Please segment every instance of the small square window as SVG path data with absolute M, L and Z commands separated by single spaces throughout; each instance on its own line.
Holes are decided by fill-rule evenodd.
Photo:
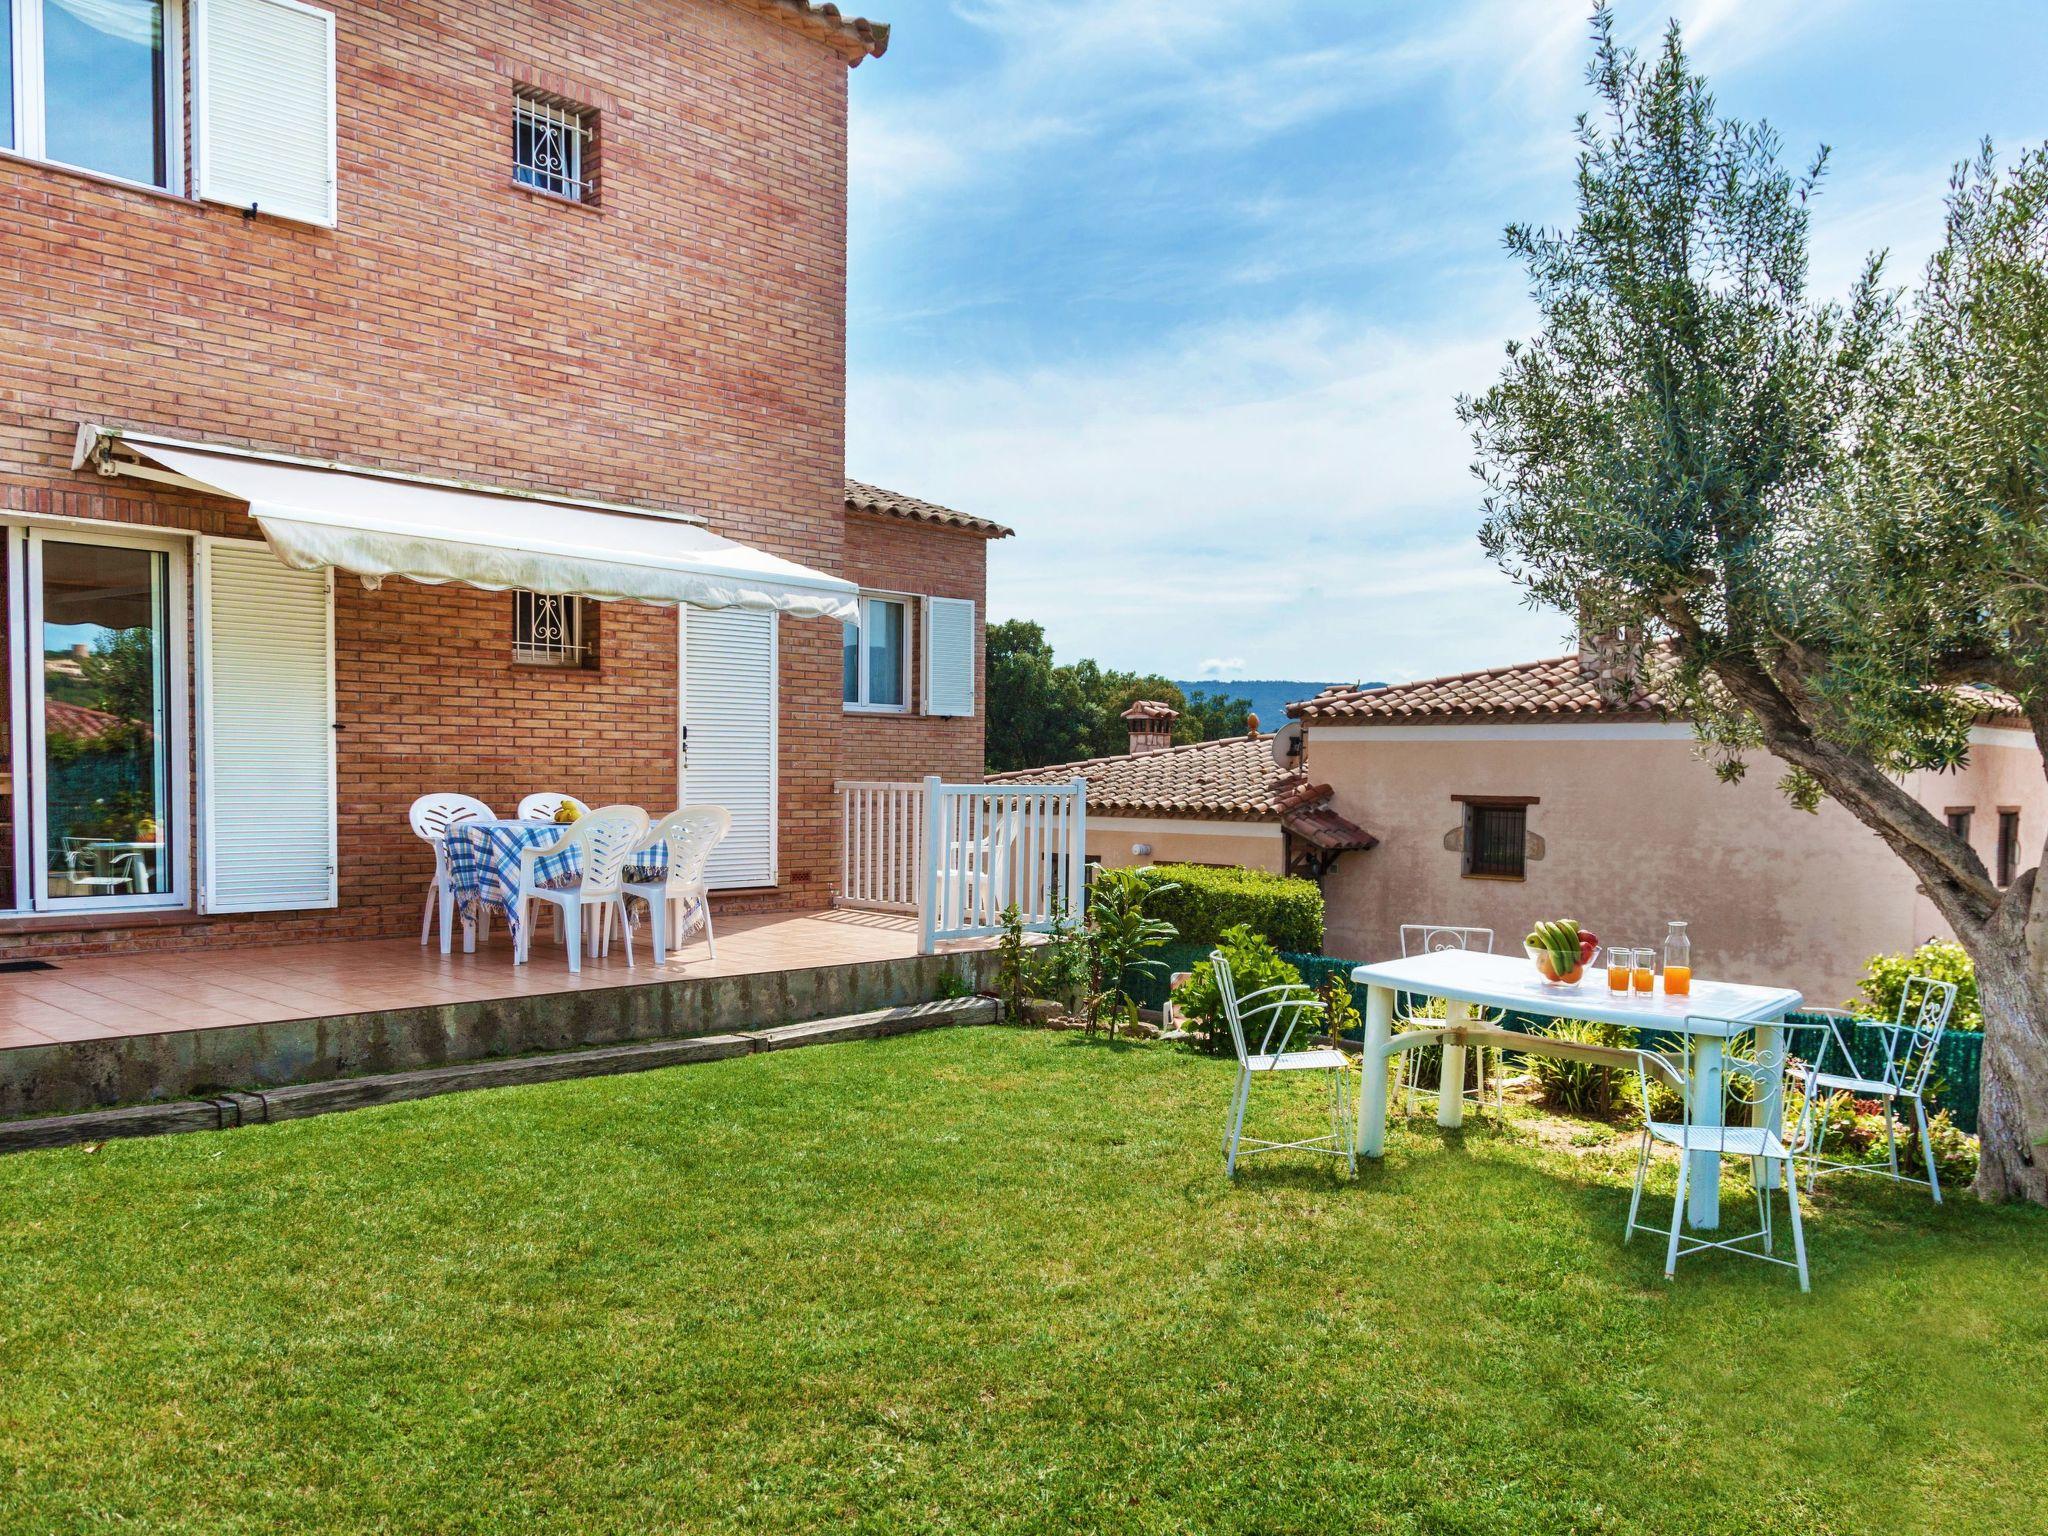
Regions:
M 1492 803 L 1470 800 L 1464 805 L 1463 874 L 1467 877 L 1523 880 L 1526 874 L 1527 806 L 1523 803 Z
M 1948 830 L 1956 836 L 1966 842 L 1970 841 L 1972 827 L 1973 807 L 1948 808 L 1945 814 Z
M 513 119 L 513 178 L 518 183 L 577 203 L 596 202 L 596 112 L 551 94 L 522 87 L 515 93 Z
M 596 654 L 594 625 L 582 597 L 519 591 L 514 593 L 513 658 L 516 663 L 541 666 L 578 667 L 595 665 Z

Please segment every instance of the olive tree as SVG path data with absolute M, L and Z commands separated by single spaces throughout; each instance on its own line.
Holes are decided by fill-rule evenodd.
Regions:
M 1510 344 L 1502 377 L 1484 395 L 1460 400 L 1486 491 L 1482 544 L 1533 600 L 1641 641 L 1638 668 L 1683 710 L 1724 779 L 1737 779 L 1760 750 L 1783 762 L 1783 790 L 1807 810 L 1829 797 L 1872 829 L 1908 866 L 1976 964 L 1985 1023 L 1979 1194 L 2048 1202 L 2048 899 L 2036 902 L 2036 869 L 2000 888 L 1968 844 L 1902 786 L 1903 774 L 1964 763 L 1974 722 L 2013 699 L 2035 741 L 2048 751 L 2048 155 L 2034 153 L 2001 178 L 1987 150 L 1952 186 L 1946 243 L 1910 299 L 1888 289 L 1876 256 L 1839 303 L 1808 294 L 1809 209 L 1826 157 L 1790 172 L 1769 128 L 1723 117 L 1673 27 L 1653 58 L 1618 44 L 1604 4 L 1593 12 L 1595 113 L 1578 120 L 1577 222 L 1567 230 L 1510 227 L 1506 243 L 1528 269 L 1542 327 L 1531 341 Z

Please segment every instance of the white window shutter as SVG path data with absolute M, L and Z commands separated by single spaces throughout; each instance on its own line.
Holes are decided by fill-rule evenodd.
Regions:
M 193 0 L 194 130 L 198 192 L 202 198 L 304 223 L 332 226 L 337 222 L 334 14 L 289 0 Z
M 707 865 L 707 882 L 713 890 L 774 885 L 777 877 L 777 631 L 774 613 L 682 607 L 683 716 L 688 735 L 682 801 L 686 805 L 723 805 L 732 815 L 732 826 Z
M 973 716 L 975 709 L 975 602 L 927 596 L 923 601 L 924 615 L 923 713 L 934 716 Z
M 331 573 L 292 571 L 261 544 L 207 539 L 200 544 L 198 573 L 201 832 L 201 906 L 207 912 L 280 911 L 337 905 L 332 593 Z

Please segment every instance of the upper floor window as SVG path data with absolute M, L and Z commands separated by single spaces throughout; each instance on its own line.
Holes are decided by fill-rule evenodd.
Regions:
M 577 202 L 594 203 L 596 190 L 595 113 L 548 93 L 521 86 L 515 93 L 513 117 L 513 176 L 517 183 Z
M 909 601 L 902 597 L 862 596 L 859 619 L 843 623 L 843 699 L 847 708 L 898 711 L 909 708 Z
M 1974 807 L 1951 807 L 1946 810 L 1946 823 L 1949 831 L 1966 843 L 1970 840 Z
M 178 17 L 165 0 L 0 0 L 0 139 L 0 145 L 26 155 L 151 186 L 171 187 L 174 90 L 170 70 L 177 51 L 166 35 Z

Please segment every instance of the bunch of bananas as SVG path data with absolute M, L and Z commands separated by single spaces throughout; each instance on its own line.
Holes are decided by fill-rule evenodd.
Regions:
M 1586 962 L 1597 944 L 1597 936 L 1582 930 L 1575 919 L 1538 922 L 1525 939 L 1525 944 L 1536 957 L 1538 966 L 1554 980 L 1565 980 L 1574 976 Z

